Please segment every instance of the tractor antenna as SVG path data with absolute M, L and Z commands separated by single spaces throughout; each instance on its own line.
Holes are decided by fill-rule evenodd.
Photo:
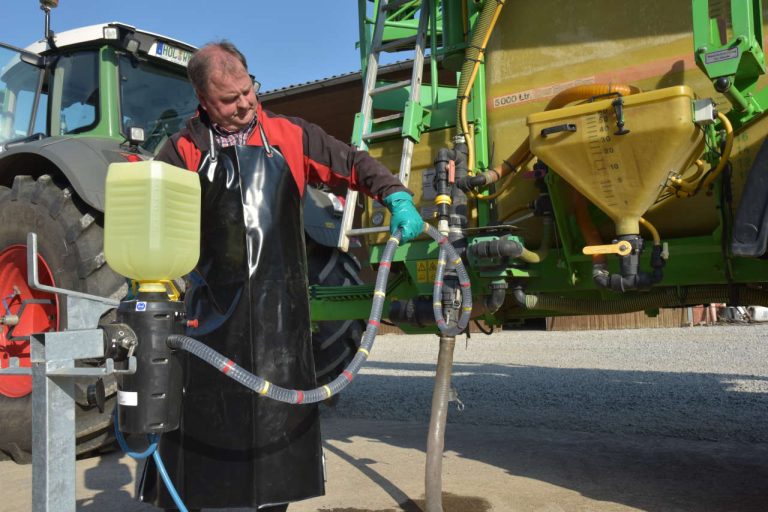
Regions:
M 50 17 L 51 9 L 58 7 L 58 0 L 40 0 L 40 4 L 41 10 L 43 10 L 45 14 L 45 19 L 44 36 L 50 48 L 55 48 L 54 33 L 50 28 Z

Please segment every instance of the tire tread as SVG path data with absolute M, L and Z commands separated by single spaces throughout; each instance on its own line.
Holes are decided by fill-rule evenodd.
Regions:
M 0 210 L 5 210 L 5 219 L 12 218 L 15 212 L 25 210 L 25 219 L 20 225 L 8 227 L 5 232 L 0 225 L 0 246 L 12 243 L 26 243 L 26 235 L 21 232 L 30 215 L 34 217 L 34 228 L 38 233 L 41 255 L 46 245 L 62 253 L 48 256 L 60 262 L 52 269 L 57 280 L 56 285 L 105 297 L 116 297 L 124 285 L 125 280 L 109 268 L 103 255 L 103 230 L 100 224 L 101 214 L 89 210 L 83 205 L 77 207 L 70 187 L 57 185 L 49 175 L 41 175 L 37 180 L 28 175 L 18 175 L 14 179 L 11 189 L 0 187 Z M 31 414 L 28 396 L 17 400 L 0 396 L 0 450 L 22 463 L 32 447 L 28 418 Z M 77 406 L 77 454 L 95 450 L 111 443 L 111 406 L 101 413 L 94 407 L 81 405 Z M 43 238 L 60 236 L 59 243 L 46 244 Z M 114 406 L 114 396 L 109 399 L 109 405 Z M 19 421 L 9 420 L 14 414 Z M 26 208 L 18 203 L 28 203 Z M 5 425 L 16 425 L 6 429 Z

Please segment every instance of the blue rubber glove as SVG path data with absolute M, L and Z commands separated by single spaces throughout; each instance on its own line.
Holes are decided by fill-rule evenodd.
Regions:
M 403 190 L 389 195 L 382 200 L 391 213 L 391 232 L 394 233 L 398 228 L 402 230 L 402 243 L 412 240 L 422 233 L 424 222 L 414 205 L 411 195 Z

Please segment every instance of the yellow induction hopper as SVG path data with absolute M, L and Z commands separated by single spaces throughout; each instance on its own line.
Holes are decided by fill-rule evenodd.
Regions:
M 619 107 L 615 96 L 591 102 L 530 115 L 526 120 L 530 130 L 530 146 L 533 153 L 611 218 L 615 222 L 617 235 L 639 234 L 639 220 L 652 205 L 665 186 L 670 175 L 684 171 L 703 150 L 703 133 L 693 122 L 693 92 L 688 86 L 677 86 L 623 97 Z M 619 119 L 628 133 L 617 135 L 620 130 Z
M 140 282 L 156 282 L 169 281 L 186 274 L 194 268 L 199 258 L 201 190 L 197 173 L 157 161 L 114 163 L 109 166 L 106 182 L 105 199 L 105 258 L 112 269 L 118 273 Z

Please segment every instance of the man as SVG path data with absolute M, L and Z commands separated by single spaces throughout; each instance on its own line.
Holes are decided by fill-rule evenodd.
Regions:
M 186 296 L 188 318 L 197 320 L 199 325 L 188 333 L 257 375 L 285 388 L 306 389 L 315 388 L 303 237 L 301 198 L 307 182 L 320 181 L 331 185 L 345 183 L 385 203 L 392 213 L 392 229 L 401 228 L 405 242 L 420 234 L 423 223 L 406 188 L 384 167 L 371 157 L 325 134 L 319 127 L 299 119 L 278 116 L 260 108 L 244 57 L 230 42 L 223 41 L 202 47 L 188 63 L 188 74 L 200 102 L 197 115 L 161 149 L 157 158 L 199 173 L 202 191 L 201 256 Z M 160 452 L 182 500 L 189 509 L 249 507 L 272 512 L 285 511 L 288 503 L 324 494 L 324 487 L 317 405 L 286 405 L 260 397 L 193 357 L 185 359 L 185 380 L 180 429 L 162 437 Z M 150 465 L 142 480 L 143 499 L 172 511 L 175 506 Z

